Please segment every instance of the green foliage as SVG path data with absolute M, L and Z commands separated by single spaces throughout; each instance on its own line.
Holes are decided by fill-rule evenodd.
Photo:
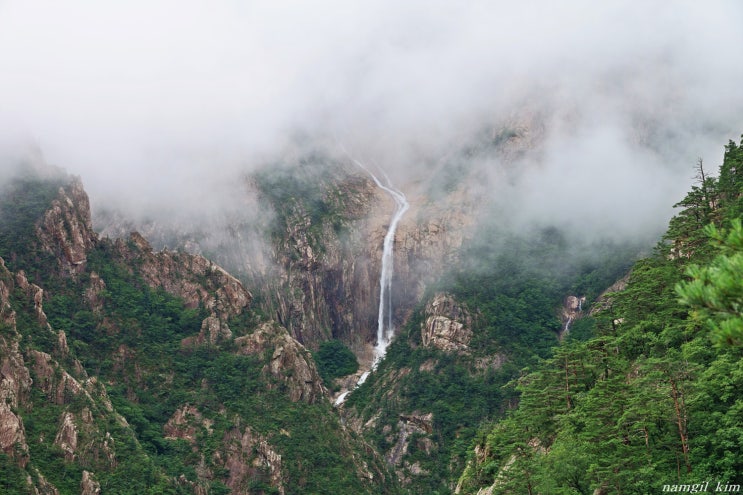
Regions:
M 324 383 L 328 386 L 331 386 L 334 379 L 352 374 L 358 372 L 359 364 L 355 356 L 340 340 L 332 340 L 321 343 L 317 352 L 312 354 Z
M 80 296 L 85 277 L 52 296 L 45 306 L 52 327 L 66 329 L 70 345 L 84 365 L 109 384 L 108 394 L 117 412 L 125 418 L 135 434 L 118 441 L 116 453 L 125 452 L 128 460 L 109 472 L 95 472 L 112 493 L 179 493 L 183 490 L 166 481 L 184 475 L 188 480 L 196 481 L 200 457 L 186 441 L 165 439 L 164 426 L 178 408 L 190 403 L 212 423 L 211 431 L 201 427 L 195 434 L 199 451 L 210 464 L 229 429 L 249 424 L 253 431 L 266 437 L 271 445 L 278 448 L 284 467 L 285 485 L 297 494 L 309 486 L 311 493 L 365 493 L 352 462 L 353 454 L 343 440 L 338 421 L 328 403 L 313 405 L 291 403 L 282 381 L 270 378 L 263 371 L 271 355 L 236 355 L 230 346 L 182 346 L 182 339 L 198 334 L 205 311 L 185 308 L 183 302 L 161 290 L 149 288 L 136 273 L 117 260 L 106 242 L 102 242 L 88 257 L 88 266 L 105 281 L 106 289 L 99 296 L 103 303 L 102 310 L 91 311 Z M 270 493 L 268 479 L 255 478 L 252 487 Z M 220 480 L 213 480 L 209 493 L 225 493 L 226 488 Z M 245 326 L 240 332 L 249 333 L 252 318 L 246 317 L 232 322 Z M 143 473 L 134 484 L 126 481 L 138 471 Z M 335 364 L 350 366 L 344 355 Z
M 263 198 L 270 203 L 276 213 L 276 217 L 271 236 L 280 244 L 289 246 L 289 252 L 298 259 L 302 255 L 292 244 L 298 240 L 290 238 L 294 234 L 305 236 L 313 250 L 318 253 L 324 253 L 327 233 L 331 232 L 338 236 L 342 234 L 349 221 L 360 216 L 353 197 L 359 193 L 364 181 L 345 172 L 339 164 L 327 157 L 310 153 L 293 164 L 267 168 L 256 174 L 254 178 Z
M 468 259 L 475 260 L 453 274 L 450 281 L 444 283 L 443 289 L 450 291 L 468 307 L 476 309 L 479 316 L 472 346 L 484 353 L 491 354 L 507 348 L 514 361 L 527 365 L 548 356 L 556 342 L 556 335 L 561 328 L 556 312 L 567 293 L 594 298 L 606 287 L 626 273 L 637 251 L 637 246 L 607 243 L 582 245 L 573 243 L 557 229 L 543 229 L 527 234 L 518 235 L 497 229 L 485 234 L 482 241 L 474 243 L 464 255 Z
M 472 459 L 462 477 L 463 493 L 472 493 L 499 480 L 492 493 L 640 493 L 660 493 L 664 484 L 693 483 L 708 479 L 740 482 L 743 460 L 739 447 L 743 438 L 743 410 L 740 344 L 743 273 L 743 235 L 738 207 L 743 183 L 739 178 L 741 161 L 740 147 L 730 143 L 718 180 L 706 176 L 699 162 L 699 182 L 677 207 L 684 208 L 670 223 L 669 230 L 653 256 L 635 263 L 626 289 L 610 296 L 602 311 L 593 318 L 594 337 L 564 341 L 545 362 L 513 383 L 521 394 L 519 406 L 503 420 L 483 430 L 476 442 L 485 458 Z M 678 298 L 695 309 L 695 318 L 690 318 L 686 307 L 679 304 Z M 714 348 L 709 346 L 709 338 L 727 345 Z M 699 331 L 700 324 L 710 327 L 711 333 Z M 706 242 L 712 236 L 714 247 Z M 730 223 L 730 230 L 719 228 Z
M 12 271 L 23 269 L 33 275 L 49 268 L 49 256 L 34 250 L 29 249 L 36 225 L 57 195 L 60 187 L 66 184 L 67 179 L 43 179 L 30 172 L 19 174 L 0 190 L 0 255 Z
M 720 169 L 719 186 L 719 206 L 723 214 L 728 218 L 735 218 L 743 215 L 743 184 L 743 138 L 742 136 L 740 145 L 730 140 L 725 149 L 725 153 L 723 163 Z
M 11 495 L 29 495 L 33 493 L 31 488 L 26 482 L 26 476 L 24 470 L 17 466 L 15 461 L 11 459 L 4 453 L 0 452 L 0 493 Z
M 688 267 L 686 273 L 693 280 L 678 284 L 676 288 L 682 303 L 696 309 L 695 316 L 706 323 L 711 330 L 712 338 L 717 344 L 742 346 L 743 342 L 743 229 L 740 218 L 733 219 L 731 231 L 720 231 L 712 224 L 703 230 L 716 244 L 722 252 L 709 265 L 701 266 L 695 264 Z

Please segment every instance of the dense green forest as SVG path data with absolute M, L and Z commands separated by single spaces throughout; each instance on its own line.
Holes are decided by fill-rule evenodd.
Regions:
M 653 255 L 634 264 L 626 289 L 610 295 L 593 318 L 593 336 L 585 340 L 564 340 L 542 364 L 525 370 L 506 388 L 519 393 L 519 406 L 503 419 L 481 429 L 460 482 L 460 493 L 475 493 L 488 486 L 488 493 L 613 494 L 642 494 L 666 491 L 689 491 L 694 483 L 740 484 L 743 480 L 743 318 L 743 232 L 740 219 L 743 212 L 743 144 L 729 143 L 717 178 L 705 174 L 701 160 L 697 166 L 698 182 L 678 205 L 679 211 Z M 687 484 L 686 490 L 672 488 Z

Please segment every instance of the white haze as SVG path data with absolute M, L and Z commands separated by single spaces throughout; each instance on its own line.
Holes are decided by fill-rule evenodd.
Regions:
M 541 121 L 539 153 L 527 154 L 519 164 L 522 174 L 505 181 L 496 158 L 481 163 L 491 195 L 506 204 L 516 220 L 539 218 L 573 226 L 607 226 L 623 234 L 663 226 L 673 204 L 688 187 L 697 157 L 704 157 L 711 171 L 720 163 L 723 144 L 743 133 L 743 65 L 739 62 L 743 36 L 743 4 L 738 1 L 468 1 L 353 2 L 345 1 L 131 1 L 123 2 L 0 0 L 0 145 L 4 156 L 17 146 L 39 147 L 50 162 L 82 176 L 95 206 L 117 206 L 133 215 L 163 213 L 163 217 L 200 215 L 238 208 L 235 177 L 267 161 L 276 160 L 296 136 L 338 143 L 384 166 L 399 186 L 426 174 L 420 163 L 430 163 L 480 132 L 510 123 Z

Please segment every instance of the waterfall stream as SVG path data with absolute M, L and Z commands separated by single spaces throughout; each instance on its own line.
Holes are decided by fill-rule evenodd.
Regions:
M 410 206 L 404 194 L 393 186 L 388 176 L 383 173 L 384 183 L 362 163 L 352 158 L 354 163 L 367 172 L 378 187 L 387 193 L 395 202 L 395 208 L 383 242 L 382 265 L 380 275 L 380 287 L 377 334 L 377 343 L 374 350 L 374 367 L 384 356 L 387 348 L 394 334 L 392 298 L 392 286 L 394 267 L 394 242 L 397 228 L 400 221 Z
M 374 175 L 370 174 L 377 185 L 392 197 L 395 202 L 395 209 L 386 234 L 383 245 L 382 264 L 380 276 L 380 294 L 378 318 L 377 344 L 375 348 L 375 362 L 381 360 L 385 355 L 387 346 L 394 334 L 392 299 L 392 283 L 394 267 L 394 242 L 398 223 L 410 206 L 404 194 L 391 186 L 389 179 L 385 176 L 388 186 L 383 185 Z
M 569 332 L 570 326 L 573 320 L 573 316 L 569 316 L 565 324 L 565 326 L 563 332 L 565 333 Z
M 379 305 L 378 315 L 377 342 L 374 348 L 374 358 L 371 368 L 363 373 L 353 388 L 357 388 L 365 382 L 371 371 L 376 369 L 377 364 L 384 358 L 388 346 L 394 334 L 392 299 L 392 287 L 394 268 L 394 244 L 397 227 L 400 221 L 410 206 L 404 193 L 394 187 L 386 174 L 382 172 L 384 183 L 362 163 L 354 158 L 341 146 L 343 150 L 355 164 L 368 173 L 378 187 L 390 196 L 395 201 L 395 207 L 383 243 L 383 250 L 381 263 Z M 351 390 L 345 390 L 334 400 L 334 407 L 343 404 Z

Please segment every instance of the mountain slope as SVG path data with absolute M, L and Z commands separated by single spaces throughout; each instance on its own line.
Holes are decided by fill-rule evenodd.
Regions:
M 457 493 L 560 493 L 633 494 L 702 489 L 704 481 L 739 484 L 743 471 L 741 413 L 741 397 L 743 356 L 738 340 L 716 337 L 721 346 L 711 345 L 723 318 L 741 318 L 740 291 L 743 270 L 740 266 L 724 273 L 712 268 L 702 280 L 709 290 L 720 287 L 719 292 L 694 293 L 700 286 L 687 282 L 690 275 L 700 277 L 700 269 L 688 269 L 693 264 L 720 266 L 720 256 L 740 257 L 741 244 L 729 241 L 743 236 L 740 226 L 743 160 L 742 147 L 730 141 L 717 179 L 700 174 L 700 181 L 678 206 L 682 208 L 652 257 L 639 261 L 633 268 L 626 288 L 608 296 L 595 316 L 596 336 L 585 341 L 565 341 L 543 365 L 519 378 L 515 385 L 520 394 L 519 407 L 506 418 L 481 432 L 457 488 Z M 707 242 L 708 224 L 732 230 L 729 237 L 720 235 L 714 245 Z M 726 315 L 708 295 L 725 296 L 731 305 Z M 702 311 L 690 316 L 689 308 L 679 303 L 679 294 Z
M 52 182 L 32 174 L 8 186 L 2 201 L 3 241 L 0 252 L 8 262 L 1 275 L 2 315 L 3 404 L 0 425 L 3 469 L 9 473 L 4 493 L 94 493 L 96 489 L 117 493 L 383 493 L 394 489 L 384 465 L 367 445 L 341 426 L 309 352 L 282 327 L 249 308 L 252 296 L 234 277 L 203 257 L 173 252 L 155 252 L 139 234 L 116 242 L 98 238 L 91 228 L 87 198 L 78 180 L 60 175 Z

